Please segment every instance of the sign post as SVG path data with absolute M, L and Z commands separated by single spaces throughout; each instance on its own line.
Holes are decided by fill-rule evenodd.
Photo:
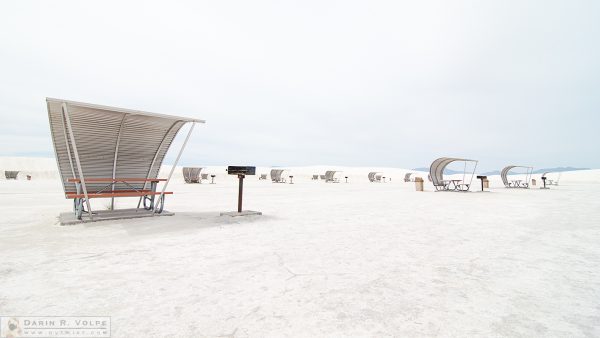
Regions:
M 245 175 L 243 174 L 238 174 L 239 183 L 238 196 L 238 210 L 237 208 L 238 213 L 241 213 L 242 211 L 243 190 L 243 181 L 245 177 Z

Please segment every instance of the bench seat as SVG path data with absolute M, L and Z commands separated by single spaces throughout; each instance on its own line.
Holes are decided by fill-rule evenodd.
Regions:
M 93 193 L 95 192 L 88 193 L 88 198 L 101 198 L 124 197 L 131 197 L 152 196 L 152 195 L 156 196 L 161 194 L 161 192 L 153 192 L 149 190 L 134 191 L 132 190 L 125 191 L 124 189 L 120 191 L 106 191 L 98 193 Z M 67 193 L 66 196 L 68 199 L 85 198 L 85 195 L 82 193 L 79 194 L 75 193 Z M 169 195 L 173 194 L 173 192 L 164 192 L 164 195 Z

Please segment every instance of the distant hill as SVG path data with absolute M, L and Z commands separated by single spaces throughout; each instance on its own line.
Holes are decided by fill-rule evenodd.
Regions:
M 584 168 L 564 167 L 557 167 L 553 168 L 547 168 L 535 170 L 534 169 L 533 174 L 542 174 L 548 172 L 552 172 L 554 173 L 558 172 L 573 171 L 584 170 L 588 170 L 591 168 Z M 496 170 L 495 171 L 491 171 L 483 173 L 480 174 L 482 175 L 490 176 L 493 175 L 500 175 L 500 171 Z M 518 170 L 523 168 L 518 168 L 517 167 L 515 171 L 511 171 L 510 174 L 525 174 L 522 170 Z
M 500 171 L 496 170 L 492 171 L 486 172 L 483 173 L 480 173 L 480 175 L 489 176 L 496 175 L 500 175 Z M 512 175 L 512 172 L 511 173 Z
M 553 168 L 549 168 L 534 170 L 533 173 L 537 174 L 541 173 L 550 172 L 560 172 L 571 171 L 586 170 L 590 170 L 590 168 L 583 168 L 565 167 L 557 167 Z
M 461 171 L 457 171 L 445 168 L 444 173 L 445 175 L 462 174 L 463 172 Z M 410 170 L 417 171 L 429 172 L 429 168 L 423 167 L 419 168 L 415 168 Z
M 429 172 L 429 168 L 422 167 L 420 168 L 414 168 L 410 170 L 416 171 L 420 171 Z
M 573 171 L 584 170 L 588 170 L 591 168 L 585 168 L 563 167 L 556 167 L 554 168 L 547 168 L 534 170 L 532 174 L 540 174 L 548 172 L 554 172 L 554 173 L 558 172 Z M 488 176 L 495 175 L 500 175 L 500 170 L 495 170 L 493 171 L 479 173 L 479 175 L 484 175 Z M 445 169 L 444 172 L 445 175 L 462 174 L 462 171 L 458 171 L 447 169 Z M 429 172 L 429 168 L 423 167 L 418 168 L 411 169 L 415 171 L 420 171 Z M 510 174 L 524 174 L 524 172 L 519 171 L 519 168 L 516 168 L 515 171 L 511 171 Z

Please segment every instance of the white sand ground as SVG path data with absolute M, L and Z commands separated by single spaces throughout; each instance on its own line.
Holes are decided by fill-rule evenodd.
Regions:
M 559 337 L 600 336 L 600 170 L 563 173 L 560 186 L 547 190 L 512 190 L 501 188 L 498 177 L 493 177 L 490 193 L 435 193 L 428 184 L 425 192 L 415 192 L 413 184 L 402 182 L 404 170 L 386 169 L 393 182 L 375 185 L 365 179 L 370 168 L 345 168 L 351 183 L 330 184 L 310 180 L 307 175 L 322 172 L 324 168 L 292 168 L 296 184 L 275 184 L 252 177 L 246 181 L 245 208 L 262 211 L 264 216 L 232 219 L 219 217 L 217 212 L 235 209 L 236 180 L 222 176 L 223 168 L 209 168 L 219 174 L 217 184 L 185 185 L 178 170 L 170 189 L 176 194 L 167 200 L 167 209 L 176 212 L 176 216 L 59 227 L 57 213 L 70 210 L 72 204 L 65 199 L 51 161 L 45 164 L 32 160 L 0 159 L 0 167 L 38 163 L 28 168 L 15 168 L 34 173 L 34 181 L 0 181 L 0 315 L 111 315 L 113 337 L 183 337 L 222 336 L 240 337 L 325 336 L 555 336 Z M 130 200 L 118 204 L 123 208 L 135 203 Z

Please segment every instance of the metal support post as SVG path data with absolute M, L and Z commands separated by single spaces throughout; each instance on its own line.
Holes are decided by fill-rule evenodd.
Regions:
M 240 213 L 242 212 L 242 208 L 243 190 L 243 181 L 246 175 L 240 174 L 238 176 L 239 181 L 238 200 L 238 206 L 237 210 L 239 214 Z

